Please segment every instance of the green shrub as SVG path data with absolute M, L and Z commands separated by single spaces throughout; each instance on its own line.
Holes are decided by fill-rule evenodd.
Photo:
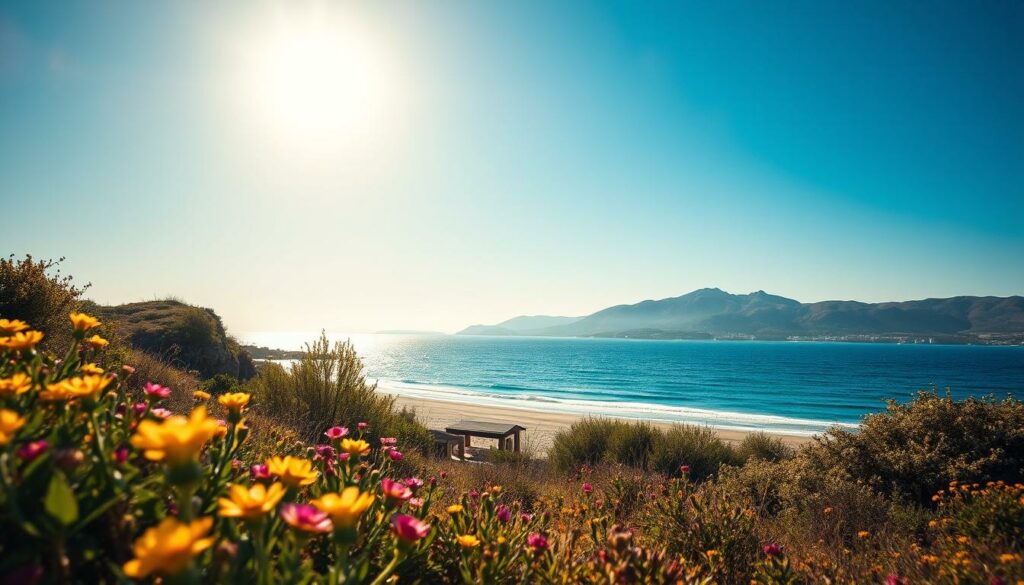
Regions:
M 568 429 L 558 432 L 554 438 L 552 446 L 549 452 L 549 459 L 555 467 L 563 471 L 575 471 L 584 465 L 594 465 L 604 460 L 607 451 L 610 438 L 615 431 L 620 422 L 609 419 L 589 417 L 574 422 Z
M 865 483 L 877 490 L 923 504 L 929 503 L 932 495 L 951 481 L 980 482 L 991 480 L 1019 481 L 1024 475 L 1024 403 L 1014 399 L 974 398 L 958 401 L 929 392 L 920 392 L 912 402 L 905 404 L 890 401 L 886 412 L 865 416 L 856 433 L 833 428 L 807 449 L 808 463 L 822 473 L 833 473 L 854 481 Z
M 650 424 L 645 422 L 626 422 L 618 421 L 609 436 L 604 459 L 609 462 L 617 463 L 641 469 L 648 469 L 651 456 L 656 446 L 663 438 L 662 433 Z
M 780 439 L 763 432 L 748 433 L 736 449 L 738 459 L 745 462 L 751 460 L 779 461 L 793 456 L 793 450 Z
M 35 329 L 42 331 L 45 335 L 43 347 L 66 348 L 71 338 L 68 326 L 68 314 L 81 308 L 81 294 L 91 285 L 78 288 L 72 282 L 72 277 L 60 275 L 59 264 L 65 259 L 51 260 L 34 260 L 30 254 L 21 260 L 16 260 L 13 254 L 7 258 L 0 258 L 0 316 L 9 319 L 19 319 L 32 324 Z
M 204 381 L 201 385 L 202 389 L 214 396 L 218 396 L 231 391 L 240 385 L 238 378 L 229 374 L 222 373 L 214 376 Z
M 395 398 L 376 391 L 376 385 L 367 383 L 363 374 L 363 365 L 354 348 L 350 342 L 331 344 L 323 332 L 319 339 L 306 345 L 306 354 L 288 369 L 272 363 L 264 365 L 250 384 L 251 391 L 258 397 L 262 414 L 280 419 L 294 427 L 303 439 L 310 442 L 322 442 L 323 431 L 334 425 L 354 425 L 362 421 L 370 425 L 366 435 L 375 441 L 381 437 L 397 437 L 404 445 L 412 445 L 425 452 L 434 444 L 428 430 L 415 420 L 414 413 L 394 410 Z
M 714 430 L 708 427 L 685 425 L 673 425 L 656 445 L 651 461 L 651 465 L 653 469 L 670 476 L 679 474 L 681 465 L 689 465 L 689 477 L 698 481 L 704 480 L 718 471 L 722 464 L 738 464 L 738 458 L 734 450 L 720 439 Z

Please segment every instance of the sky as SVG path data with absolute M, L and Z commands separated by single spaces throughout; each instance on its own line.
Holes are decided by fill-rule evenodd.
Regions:
M 0 252 L 66 258 L 63 270 L 92 285 L 87 296 L 107 304 L 172 297 L 216 309 L 232 332 L 411 329 L 452 331 L 521 314 L 581 315 L 615 304 L 675 296 L 705 286 L 740 293 L 762 290 L 808 302 L 832 299 L 875 301 L 951 296 L 1024 294 L 1024 3 L 1016 2 L 472 2 L 3 2 L 0 8 Z

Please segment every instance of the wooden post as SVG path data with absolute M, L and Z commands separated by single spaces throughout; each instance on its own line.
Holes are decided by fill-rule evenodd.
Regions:
M 466 434 L 465 437 L 465 447 L 471 447 L 471 436 L 468 434 Z
M 520 433 L 521 432 L 517 430 L 514 435 L 514 452 L 519 453 L 521 449 Z
M 498 449 L 501 450 L 505 450 L 506 448 L 506 437 L 501 437 L 498 441 Z

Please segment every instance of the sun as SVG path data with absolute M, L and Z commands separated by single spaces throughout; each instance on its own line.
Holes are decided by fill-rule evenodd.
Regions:
M 327 10 L 307 12 L 278 13 L 248 38 L 241 51 L 241 81 L 234 83 L 241 91 L 242 107 L 252 123 L 274 142 L 291 151 L 304 155 L 336 154 L 340 151 L 363 148 L 387 130 L 396 116 L 397 100 L 397 78 L 385 43 L 348 15 Z

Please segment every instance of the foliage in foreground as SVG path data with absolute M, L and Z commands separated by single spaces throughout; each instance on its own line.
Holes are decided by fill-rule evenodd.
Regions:
M 686 463 L 669 476 L 607 466 L 585 467 L 558 478 L 557 490 L 542 486 L 540 478 L 518 480 L 539 490 L 518 494 L 484 478 L 511 468 L 455 467 L 406 456 L 393 436 L 370 440 L 366 423 L 326 428 L 317 446 L 307 448 L 272 429 L 274 456 L 262 457 L 259 436 L 268 423 L 250 411 L 251 394 L 232 391 L 214 399 L 206 392 L 153 384 L 132 385 L 132 367 L 109 372 L 98 320 L 76 313 L 72 315 L 72 342 L 63 357 L 37 350 L 43 336 L 19 321 L 0 320 L 0 574 L 17 583 L 125 582 L 161 579 L 164 583 L 383 583 L 396 576 L 400 582 L 447 583 L 749 583 L 772 584 L 809 583 L 1012 583 L 1024 573 L 1024 484 L 1003 481 L 947 483 L 928 500 L 932 508 L 894 507 L 921 513 L 921 531 L 897 531 L 899 512 L 873 518 L 857 512 L 884 495 L 838 474 L 819 477 L 825 499 L 806 502 L 802 513 L 816 513 L 815 521 L 783 520 L 796 505 L 778 490 L 780 473 L 810 473 L 814 468 L 806 453 L 775 463 L 759 457 L 714 481 L 695 483 Z M 830 538 L 831 553 L 799 540 L 799 530 Z M 178 413 L 165 408 L 182 394 L 193 397 Z M 755 498 L 762 477 L 776 498 Z M 794 476 L 780 483 L 798 488 L 806 478 Z

